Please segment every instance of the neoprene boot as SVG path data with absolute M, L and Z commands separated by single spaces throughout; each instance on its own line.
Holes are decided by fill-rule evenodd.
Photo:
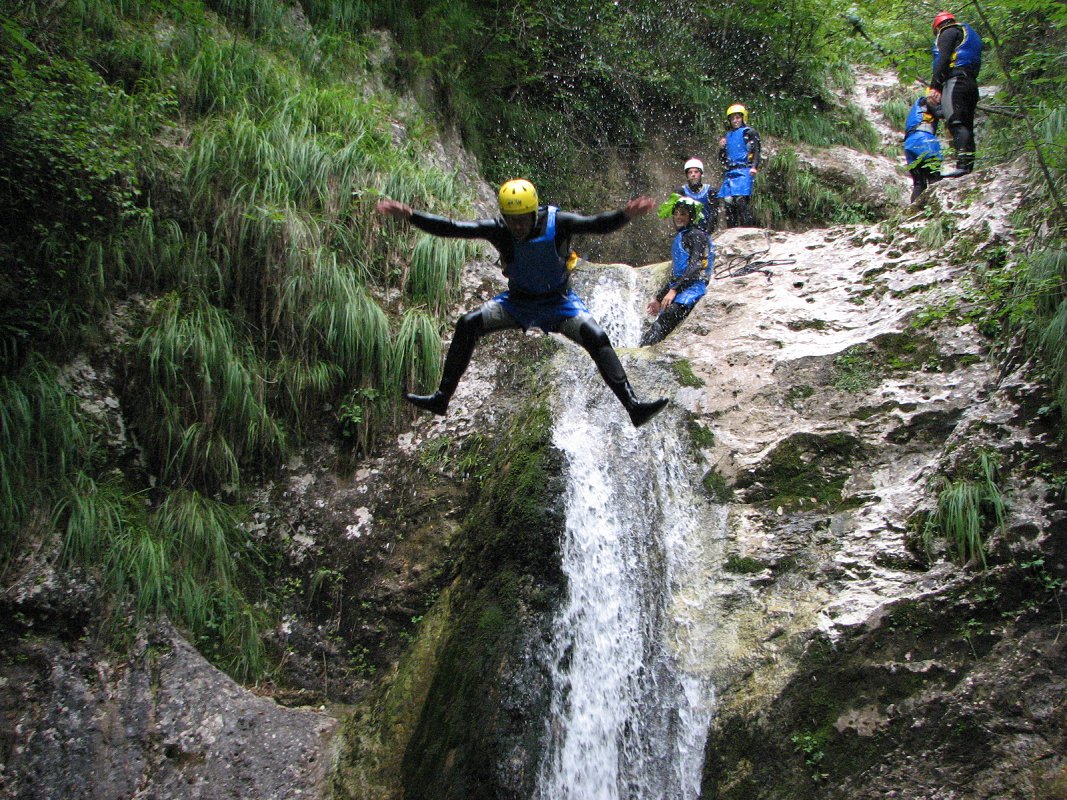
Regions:
M 638 428 L 647 422 L 667 405 L 669 399 L 663 398 L 647 402 L 638 400 L 628 380 L 624 379 L 621 384 L 609 383 L 609 386 L 620 400 L 627 411 L 633 425 Z
M 632 423 L 635 427 L 639 427 L 646 423 L 656 414 L 666 406 L 668 402 L 668 398 L 661 398 L 657 400 L 648 402 L 635 401 L 627 409 Z
M 418 407 L 432 412 L 437 415 L 446 415 L 450 397 L 439 390 L 430 395 L 419 395 L 408 392 L 403 393 L 403 398 L 410 403 Z
M 414 405 L 437 415 L 445 415 L 451 398 L 468 366 L 477 342 L 485 329 L 479 309 L 462 315 L 457 323 L 445 360 L 442 371 L 442 377 L 437 391 L 429 395 L 420 395 L 408 392 L 403 392 L 404 399 Z

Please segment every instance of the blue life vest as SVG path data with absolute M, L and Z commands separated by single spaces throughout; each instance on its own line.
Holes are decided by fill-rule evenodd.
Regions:
M 951 27 L 959 27 L 963 32 L 963 39 L 952 55 L 949 66 L 950 70 L 966 68 L 968 72 L 977 77 L 980 70 L 983 45 L 981 38 L 973 28 L 965 23 L 954 23 L 941 30 Z M 940 55 L 938 45 L 939 35 L 935 37 L 932 49 L 933 59 L 933 68 L 936 68 Z
M 913 104 L 907 116 L 905 124 L 905 134 L 907 135 L 917 131 L 921 131 L 932 135 L 937 133 L 937 120 L 927 109 L 924 96 L 920 96 Z
M 706 229 L 709 222 L 713 216 L 712 205 L 712 196 L 710 186 L 706 184 L 702 184 L 701 189 L 695 193 L 690 187 L 688 183 L 682 185 L 682 193 L 686 196 L 701 203 L 704 211 L 703 216 L 698 224 L 699 228 Z
M 749 149 L 744 137 L 745 132 L 749 130 L 748 126 L 742 125 L 741 127 L 728 131 L 725 136 L 726 142 L 725 152 L 727 169 L 732 169 L 743 166 L 750 166 Z
M 936 135 L 937 119 L 925 108 L 924 97 L 920 96 L 915 102 L 910 110 L 905 123 L 906 131 L 904 146 L 906 161 L 910 169 L 922 165 L 926 165 L 933 169 L 940 169 L 942 155 L 940 143 Z
M 558 254 L 555 243 L 557 207 L 548 206 L 544 233 L 536 238 L 515 243 L 514 257 L 505 272 L 509 282 L 509 288 L 532 294 L 544 294 L 563 289 L 566 285 L 569 277 L 565 262 Z
M 705 295 L 712 271 L 715 251 L 714 245 L 709 236 L 708 241 L 709 248 L 707 261 L 701 280 L 695 282 L 676 295 L 673 302 L 686 306 L 692 306 Z M 672 244 L 672 284 L 684 275 L 689 266 L 690 255 L 683 245 L 683 237 L 687 230 L 677 232 Z

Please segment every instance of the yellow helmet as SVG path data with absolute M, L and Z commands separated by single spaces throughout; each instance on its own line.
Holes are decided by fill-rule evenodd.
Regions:
M 520 215 L 537 211 L 539 203 L 536 188 L 526 179 L 511 179 L 501 185 L 498 194 L 498 200 L 501 212 L 505 215 Z
M 748 112 L 745 106 L 741 104 L 732 104 L 726 111 L 726 116 L 727 120 L 731 116 L 736 113 L 742 114 L 744 124 L 748 124 Z

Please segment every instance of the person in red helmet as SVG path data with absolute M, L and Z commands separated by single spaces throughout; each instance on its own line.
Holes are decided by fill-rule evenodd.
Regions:
M 476 345 L 481 336 L 501 330 L 539 328 L 547 332 L 558 332 L 582 346 L 591 356 L 602 378 L 623 405 L 635 427 L 643 425 L 668 404 L 667 397 L 647 402 L 638 400 L 608 336 L 570 285 L 568 258 L 573 234 L 613 232 L 652 209 L 653 200 L 646 196 L 630 199 L 622 209 L 588 216 L 563 211 L 552 205 L 540 206 L 536 188 L 526 179 L 507 180 L 497 191 L 501 217 L 471 221 L 456 221 L 416 210 L 403 203 L 387 198 L 377 202 L 378 213 L 406 221 L 429 234 L 449 238 L 484 239 L 497 248 L 509 289 L 459 318 L 445 360 L 439 389 L 428 396 L 405 392 L 403 397 L 414 406 L 444 416 L 452 396 L 471 359 Z
M 956 154 L 956 168 L 944 175 L 951 178 L 964 176 L 973 171 L 975 159 L 974 116 L 979 97 L 977 78 L 980 72 L 983 43 L 977 32 L 969 25 L 958 22 L 951 12 L 941 11 L 934 18 L 932 24 L 934 35 L 932 76 L 928 96 L 931 107 L 940 105 Z

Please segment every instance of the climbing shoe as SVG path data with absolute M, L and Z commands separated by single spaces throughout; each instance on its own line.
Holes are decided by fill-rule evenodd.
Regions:
M 632 423 L 635 427 L 639 427 L 646 423 L 666 406 L 668 402 L 668 398 L 661 398 L 657 400 L 649 402 L 641 402 L 639 401 L 628 404 L 627 409 Z
M 419 395 L 408 392 L 403 393 L 403 398 L 410 403 L 422 409 L 427 410 L 437 415 L 445 415 L 450 400 L 449 396 L 437 391 L 430 395 Z
M 947 173 L 943 173 L 941 177 L 944 178 L 958 178 L 971 174 L 971 169 L 958 167 Z

